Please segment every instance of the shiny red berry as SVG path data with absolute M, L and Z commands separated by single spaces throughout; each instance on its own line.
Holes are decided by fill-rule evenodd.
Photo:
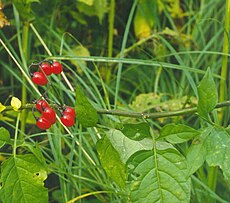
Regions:
M 32 79 L 33 83 L 38 84 L 36 85 L 41 85 L 42 86 L 47 84 L 48 82 L 48 81 L 45 75 L 41 72 L 34 72 L 32 75 Z
M 54 124 L 56 121 L 56 114 L 53 108 L 49 107 L 47 107 L 43 110 L 42 114 L 42 118 L 43 117 L 49 120 L 51 124 Z
M 75 124 L 75 120 L 73 116 L 67 113 L 68 114 L 63 114 L 60 119 L 63 124 L 68 127 L 70 127 L 74 125 Z
M 55 74 L 60 74 L 61 73 L 63 69 L 62 68 L 62 64 L 57 61 L 54 61 L 51 66 L 52 68 L 52 72 Z
M 44 112 L 42 111 L 47 107 L 49 107 L 49 105 L 45 100 L 41 99 L 42 100 L 38 100 L 36 103 L 36 109 L 40 111 L 40 112 Z
M 63 112 L 63 114 L 69 114 L 75 118 L 76 117 L 76 113 L 74 108 L 68 106 L 66 107 L 65 108 Z
M 43 117 L 42 117 L 38 118 L 38 119 L 36 123 L 37 127 L 44 130 L 49 129 L 51 126 L 51 124 L 49 120 Z
M 44 71 L 44 73 L 48 76 L 52 74 L 52 69 L 50 64 L 46 62 L 42 63 L 39 67 L 41 70 L 41 72 Z

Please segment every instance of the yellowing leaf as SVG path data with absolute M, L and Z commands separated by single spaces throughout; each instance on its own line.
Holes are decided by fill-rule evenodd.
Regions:
M 6 106 L 2 105 L 1 101 L 0 104 L 0 112 L 4 111 L 6 108 Z
M 19 111 L 18 110 L 21 106 L 21 101 L 16 97 L 12 97 L 11 101 L 11 105 L 15 111 Z

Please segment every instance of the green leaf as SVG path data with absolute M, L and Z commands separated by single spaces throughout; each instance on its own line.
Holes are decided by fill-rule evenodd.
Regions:
M 181 124 L 168 124 L 163 127 L 160 132 L 160 137 L 157 139 L 160 139 L 165 138 L 168 142 L 176 144 L 177 143 L 181 143 L 186 142 L 189 140 L 190 140 L 196 136 L 199 135 L 199 131 L 196 130 L 188 126 Z
M 13 0 L 13 3 L 17 10 L 19 14 L 23 21 L 31 21 L 33 19 L 33 15 L 31 11 L 31 4 L 35 2 L 35 3 L 39 3 L 41 1 L 37 0 Z
M 8 129 L 7 131 L 4 127 L 0 127 L 0 148 L 6 144 L 4 143 L 9 143 L 10 141 L 10 135 L 8 131 Z
M 205 129 L 204 129 L 202 133 L 196 138 L 193 141 L 187 152 L 187 156 L 186 156 L 188 167 L 188 176 L 190 176 L 198 170 L 203 164 L 206 159 L 206 153 L 207 155 L 206 148 L 206 139 L 209 135 L 212 129 L 212 127 L 210 127 Z
M 44 183 L 43 181 L 47 178 L 47 174 L 45 170 L 43 165 L 36 159 L 36 157 L 31 154 L 24 155 L 19 155 L 15 157 L 12 157 L 7 160 L 3 162 L 1 172 L 1 179 L 2 187 L 0 190 L 0 196 L 3 202 L 6 203 L 20 202 L 23 203 L 29 202 L 38 203 L 44 203 L 48 202 L 48 190 L 44 187 Z
M 136 124 L 124 124 L 122 130 L 121 130 L 123 134 L 124 134 L 129 138 L 135 140 L 141 140 L 145 138 L 146 137 L 151 137 L 150 132 L 149 133 L 150 128 L 148 124 L 146 123 L 138 123 Z
M 198 105 L 197 109 L 198 113 L 200 116 L 205 118 L 208 119 L 208 115 L 215 107 L 218 101 L 218 95 L 216 86 L 211 73 L 210 68 L 208 68 L 205 74 L 198 87 Z
M 117 130 L 111 130 L 106 133 L 112 145 L 116 150 L 118 152 L 123 163 L 127 163 L 126 162 L 129 158 L 132 155 L 138 151 L 143 150 L 150 150 L 153 148 L 153 144 L 152 139 L 146 139 L 148 138 L 143 139 L 140 141 L 135 141 L 125 136 L 121 131 Z
M 96 125 L 98 121 L 98 115 L 96 110 L 89 101 L 85 95 L 80 87 L 81 86 L 76 85 L 76 104 L 75 108 L 77 116 L 76 117 L 80 124 L 84 127 L 92 127 L 96 126 Z
M 122 162 L 118 153 L 111 144 L 109 140 L 105 135 L 103 138 L 98 141 L 96 146 L 98 151 L 101 162 L 102 165 L 109 177 L 111 177 L 120 187 L 124 188 L 125 186 L 125 182 L 127 178 L 127 174 L 125 168 L 125 164 Z
M 230 134 L 223 129 L 220 129 L 214 128 L 211 133 L 208 137 L 206 143 L 207 153 L 206 160 L 209 166 L 219 166 L 222 170 L 225 178 L 228 182 L 230 185 Z
M 94 1 L 95 0 L 78 0 L 76 1 L 81 2 L 87 4 L 88 6 L 92 6 Z
M 135 203 L 147 203 L 162 202 L 160 203 L 186 202 L 188 203 L 190 200 L 190 191 L 191 189 L 190 178 L 187 178 L 186 174 L 187 170 L 186 160 L 176 149 L 171 146 L 168 148 L 162 149 L 157 146 L 155 150 L 147 151 L 142 151 L 138 152 L 131 157 L 128 166 L 130 169 L 131 176 L 130 185 L 131 190 L 130 195 L 130 202 Z

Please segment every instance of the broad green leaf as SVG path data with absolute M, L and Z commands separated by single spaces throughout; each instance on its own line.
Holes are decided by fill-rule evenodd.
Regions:
M 0 149 L 3 145 L 4 146 L 5 143 L 10 142 L 10 135 L 8 131 L 3 127 L 0 127 Z
M 151 137 L 150 132 L 150 128 L 148 124 L 146 123 L 138 123 L 136 124 L 124 124 L 122 129 L 121 132 L 126 136 L 131 139 L 136 140 L 141 140 L 145 138 L 146 137 Z
M 76 85 L 76 104 L 75 108 L 77 116 L 76 117 L 80 124 L 84 127 L 92 127 L 96 126 L 96 125 L 98 121 L 98 115 L 96 110 L 89 101 L 85 95 L 80 87 L 81 86 Z
M 205 118 L 208 119 L 208 115 L 215 107 L 218 101 L 218 95 L 216 86 L 211 73 L 210 68 L 208 68 L 205 74 L 198 87 L 198 105 L 197 109 L 198 113 L 200 116 Z
M 0 103 L 0 113 L 6 109 L 6 106 L 2 105 L 1 101 Z
M 188 168 L 188 177 L 190 176 L 198 170 L 203 164 L 206 159 L 206 153 L 207 155 L 206 148 L 206 140 L 210 133 L 212 129 L 212 127 L 210 127 L 203 130 L 203 132 L 198 137 L 194 139 L 192 143 L 187 152 L 187 156 L 186 156 Z
M 155 150 L 147 151 L 140 151 L 133 155 L 129 160 L 128 166 L 130 170 L 131 177 L 130 184 L 131 191 L 130 192 L 130 199 L 132 203 L 153 203 L 157 202 L 166 203 L 174 203 L 180 202 L 189 203 L 190 199 L 190 193 L 191 187 L 190 178 L 187 178 L 187 167 L 185 158 L 174 148 L 172 146 L 165 149 L 159 149 L 158 146 Z
M 135 141 L 125 136 L 121 131 L 117 130 L 111 130 L 106 133 L 112 145 L 116 150 L 118 152 L 121 159 L 123 163 L 127 163 L 126 162 L 129 158 L 131 156 L 138 151 L 143 150 L 151 150 L 153 147 L 153 143 L 152 139 L 146 139 L 148 138 L 143 139 L 140 141 Z
M 223 172 L 223 174 L 225 178 L 228 182 L 230 185 L 230 134 L 223 129 L 220 129 L 214 128 L 211 133 L 208 137 L 206 142 L 206 146 L 207 152 L 206 160 L 210 167 L 211 166 L 219 166 Z
M 122 162 L 118 153 L 111 144 L 109 140 L 105 135 L 103 138 L 98 141 L 96 146 L 98 151 L 101 162 L 102 165 L 109 177 L 111 177 L 120 187 L 124 188 L 125 186 L 125 182 L 127 178 L 127 174 L 125 170 L 125 164 Z
M 165 138 L 168 142 L 176 144 L 177 143 L 181 143 L 186 142 L 189 140 L 190 140 L 196 136 L 199 135 L 199 131 L 196 130 L 188 126 L 181 124 L 168 124 L 163 127 L 160 132 L 160 136 L 157 138 L 160 139 Z
M 36 159 L 36 157 L 31 154 L 24 155 L 17 155 L 16 157 L 12 157 L 7 160 L 3 162 L 1 170 L 1 181 L 2 187 L 0 190 L 0 194 L 1 200 L 5 203 L 9 203 L 18 202 L 25 203 L 29 202 L 38 203 L 44 203 L 48 202 L 48 190 L 44 186 L 44 181 L 47 177 L 47 174 L 45 170 L 43 165 Z
M 18 111 L 18 110 L 21 106 L 21 101 L 16 97 L 12 97 L 11 102 L 11 106 L 13 107 L 14 111 Z

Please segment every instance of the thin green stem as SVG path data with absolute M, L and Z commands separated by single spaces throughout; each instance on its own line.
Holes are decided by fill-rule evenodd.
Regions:
M 28 58 L 28 41 L 29 27 L 29 23 L 25 22 L 23 26 L 22 39 L 22 58 L 23 56 L 25 63 L 28 63 L 27 62 Z M 26 79 L 23 75 L 22 81 L 23 79 L 22 88 L 22 94 L 21 96 L 22 100 L 22 104 L 26 104 L 27 102 L 27 90 L 25 85 L 26 81 Z M 22 111 L 21 118 L 21 126 L 20 126 L 22 134 L 25 130 L 26 122 L 27 113 L 26 111 Z M 22 138 L 22 135 L 19 136 Z M 25 64 L 25 66 L 28 65 L 26 64 Z
M 109 22 L 108 39 L 108 57 L 112 57 L 113 55 L 113 43 L 114 27 L 115 10 L 115 0 L 111 0 L 110 2 L 109 17 Z M 106 68 L 106 84 L 109 84 L 111 76 L 111 70 L 112 70 L 110 65 L 108 64 Z
M 219 101 L 221 102 L 225 100 L 226 94 L 226 83 L 228 68 L 228 56 L 225 54 L 228 54 L 229 50 L 229 40 L 230 22 L 230 0 L 226 0 L 226 9 L 225 18 L 224 35 L 223 49 L 222 64 L 221 72 L 220 89 L 220 94 Z M 223 117 L 223 111 L 221 111 L 221 120 Z
M 13 156 L 16 157 L 17 142 L 18 132 L 19 124 L 21 113 L 19 112 L 17 116 L 17 119 L 15 128 L 14 143 L 13 152 Z
M 124 52 L 126 45 L 127 40 L 129 31 L 134 14 L 134 13 L 138 0 L 135 0 L 132 6 L 127 23 L 125 30 L 124 36 L 123 38 L 121 50 L 120 54 L 120 58 L 123 58 L 124 56 Z M 115 95 L 114 104 L 114 108 L 116 109 L 118 97 L 118 95 L 120 84 L 122 69 L 123 63 L 119 62 L 118 65 L 117 77 L 116 84 Z
M 111 0 L 110 4 L 109 17 L 109 29 L 108 44 L 108 57 L 112 57 L 113 51 L 113 40 L 114 26 L 115 10 L 115 0 Z

